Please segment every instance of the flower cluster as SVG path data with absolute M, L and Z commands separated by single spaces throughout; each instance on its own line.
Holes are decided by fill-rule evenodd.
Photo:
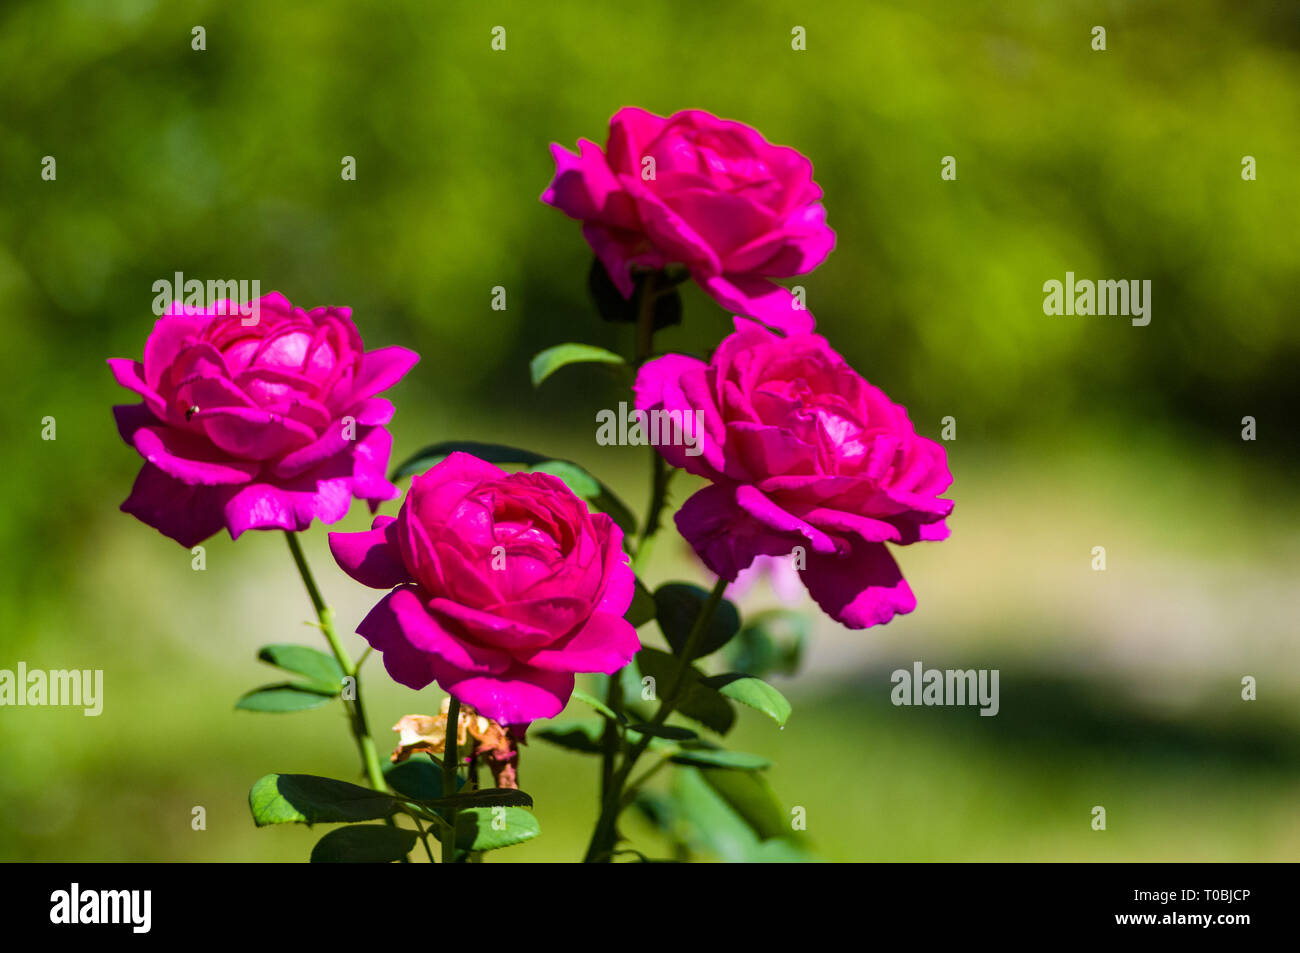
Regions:
M 667 718 L 678 713 L 722 735 L 733 722 L 736 699 L 785 724 L 790 704 L 748 669 L 707 678 L 694 664 L 742 632 L 738 611 L 723 596 L 773 561 L 832 618 L 852 629 L 884 624 L 917 605 L 889 547 L 947 538 L 951 476 L 943 447 L 917 433 L 905 409 L 861 376 L 819 333 L 803 302 L 774 280 L 810 273 L 836 244 L 808 158 L 742 124 L 690 109 L 666 118 L 631 107 L 612 116 L 605 146 L 581 139 L 576 154 L 554 145 L 555 176 L 541 199 L 578 221 L 595 257 L 592 289 L 603 314 L 621 314 L 617 288 L 637 324 L 635 406 L 647 418 L 694 422 L 689 443 L 673 441 L 674 427 L 650 428 L 656 451 L 650 507 L 642 524 L 603 484 L 573 462 L 497 445 L 436 444 L 388 475 L 393 404 L 380 394 L 399 382 L 419 359 L 400 346 L 367 351 L 348 307 L 299 308 L 275 292 L 245 311 L 225 300 L 204 309 L 176 304 L 157 320 L 138 360 L 110 359 L 113 377 L 142 401 L 113 408 L 122 438 L 145 460 L 123 510 L 189 548 L 225 528 L 234 539 L 251 530 L 283 530 L 333 655 L 300 646 L 266 645 L 258 657 L 302 679 L 250 691 L 239 708 L 285 712 L 342 701 L 371 789 L 303 775 L 266 775 L 249 795 L 257 823 L 366 820 L 409 813 L 421 839 L 438 836 L 446 863 L 536 836 L 536 820 L 509 816 L 529 799 L 517 789 L 519 748 L 531 723 L 559 715 L 575 693 L 577 675 L 622 673 L 635 659 L 655 712 L 624 696 L 622 679 L 609 679 L 606 700 L 580 696 L 604 717 L 598 735 L 566 739 L 564 745 L 602 756 L 600 813 L 586 859 L 608 861 L 616 852 L 618 813 L 633 800 L 632 768 L 653 742 L 675 763 L 757 770 L 755 757 L 721 749 Z M 296 538 L 314 522 L 337 523 L 359 499 L 375 513 L 407 474 L 413 478 L 395 516 L 377 515 L 367 531 L 330 533 L 329 550 L 347 576 L 384 594 L 356 627 L 397 683 L 419 691 L 434 682 L 448 694 L 438 716 L 408 715 L 400 719 L 396 767 L 384 775 L 358 694 L 357 674 Z M 686 583 L 667 583 L 651 594 L 636 577 L 668 501 L 669 466 L 707 481 L 674 514 L 676 528 L 718 579 L 711 594 Z M 680 316 L 676 285 L 688 275 L 733 316 L 734 326 L 707 359 L 652 351 L 662 295 Z M 401 859 L 418 833 L 374 825 L 330 832 L 318 843 L 312 859 Z M 620 364 L 620 356 L 580 343 L 555 347 L 534 369 L 590 360 Z M 764 648 L 752 625 L 744 630 L 751 659 L 798 659 L 771 637 Z M 643 647 L 636 628 L 654 619 L 673 652 Z M 501 810 L 488 831 L 464 813 L 483 805 Z M 478 792 L 479 767 L 490 768 L 497 791 Z

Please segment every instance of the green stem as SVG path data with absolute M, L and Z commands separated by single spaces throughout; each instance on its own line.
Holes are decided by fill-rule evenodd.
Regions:
M 636 330 L 636 361 L 638 365 L 649 358 L 653 352 L 654 319 L 655 303 L 660 294 L 657 288 L 659 281 L 659 273 L 651 273 L 646 276 L 642 284 L 639 297 Z
M 458 740 L 460 701 L 451 694 L 447 716 L 444 749 L 442 761 L 442 797 L 450 797 L 456 793 L 456 785 L 458 770 Z M 442 863 L 453 863 L 456 855 L 456 808 L 447 808 L 447 818 L 448 826 L 442 833 Z
M 430 863 L 436 863 L 428 841 L 428 833 L 417 816 L 411 815 L 419 834 L 420 839 Z
M 610 861 L 615 843 L 617 818 L 623 806 L 623 791 L 638 760 L 649 747 L 653 736 L 643 732 L 640 741 L 627 751 L 606 792 L 601 811 L 584 859 L 586 863 Z M 674 710 L 692 660 L 703 638 L 704 632 L 722 600 L 728 581 L 719 577 L 697 616 L 682 651 L 667 690 L 661 697 L 659 706 L 650 723 L 651 727 L 662 725 Z
M 650 496 L 646 517 L 637 541 L 633 563 L 633 570 L 638 573 L 643 570 L 651 550 L 652 541 L 660 527 L 662 511 L 667 501 L 667 488 L 672 472 L 656 448 L 650 447 L 652 474 Z M 653 356 L 653 347 L 655 303 L 661 292 L 659 288 L 661 279 L 658 273 L 652 273 L 645 278 L 642 284 L 638 303 L 636 361 L 638 366 Z
M 598 804 L 603 805 L 613 781 L 615 760 L 620 746 L 619 726 L 611 719 L 606 719 L 602 739 L 602 767 L 600 792 Z M 620 676 L 617 672 L 607 676 L 606 706 L 617 713 L 621 713 L 623 706 L 623 694 Z
M 345 676 L 352 677 L 355 695 L 350 705 L 345 699 L 344 704 L 349 713 L 352 732 L 360 754 L 364 771 L 372 788 L 381 791 L 388 790 L 382 771 L 376 746 L 370 735 L 362 699 L 358 667 L 351 659 L 339 639 L 334 624 L 333 612 L 325 602 L 308 565 L 296 532 L 284 531 L 289 548 L 317 615 L 320 627 L 334 656 Z
M 632 563 L 633 571 L 639 575 L 644 571 L 653 547 L 654 540 L 662 524 L 661 520 L 662 512 L 667 502 L 667 490 L 674 471 L 669 467 L 657 448 L 651 447 L 652 482 L 650 500 L 645 520 L 639 535 Z

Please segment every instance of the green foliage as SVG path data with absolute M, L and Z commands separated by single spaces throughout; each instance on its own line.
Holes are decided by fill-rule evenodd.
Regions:
M 277 683 L 263 686 L 245 693 L 237 702 L 236 709 L 267 713 L 281 713 L 313 709 L 324 705 L 341 692 L 343 685 L 343 673 L 338 664 L 331 656 L 310 647 L 290 644 L 271 644 L 261 648 L 258 653 L 259 660 L 293 673 L 305 676 L 306 681 Z
M 626 718 L 610 709 L 606 704 L 583 690 L 574 688 L 571 698 L 593 708 L 607 718 L 621 723 L 626 722 Z
M 260 687 L 245 694 L 236 703 L 235 708 L 250 711 L 268 713 L 283 713 L 317 708 L 331 701 L 336 696 L 335 692 L 322 692 L 293 683 L 280 683 Z
M 262 647 L 258 653 L 259 660 L 304 677 L 308 680 L 302 687 L 317 690 L 323 693 L 336 694 L 341 691 L 344 674 L 337 661 L 330 655 L 311 647 L 291 644 L 271 644 Z
M 382 825 L 354 825 L 334 829 L 320 839 L 312 850 L 310 859 L 312 863 L 388 863 L 402 860 L 415 846 L 418 836 L 414 831 Z
M 250 809 L 256 826 L 289 823 L 307 824 L 369 820 L 392 816 L 399 804 L 392 796 L 350 783 L 316 776 L 291 774 L 267 774 L 254 783 L 249 794 Z
M 604 729 L 604 721 L 600 719 L 588 719 L 581 721 L 565 721 L 535 730 L 531 734 L 554 745 L 572 751 L 590 754 L 599 754 L 602 750 L 601 740 Z
M 698 585 L 686 583 L 666 583 L 655 590 L 654 597 L 657 618 L 660 628 L 676 655 L 681 655 L 685 649 L 689 635 L 709 596 L 709 592 Z M 704 657 L 718 650 L 737 634 L 740 627 L 740 617 L 735 605 L 724 599 L 718 605 L 706 626 L 701 640 L 691 660 Z
M 679 698 L 675 709 L 681 714 L 720 734 L 726 734 L 734 724 L 735 714 L 728 700 L 716 690 L 703 682 L 703 677 L 698 669 L 691 667 L 686 672 L 679 690 Z M 679 662 L 676 657 L 655 649 L 646 647 L 637 654 L 636 659 L 642 674 L 655 678 L 657 692 L 661 696 L 670 690 Z
M 540 826 L 532 813 L 519 807 L 499 808 L 474 808 L 458 812 L 456 819 L 456 846 L 458 850 L 479 852 L 494 850 L 518 844 L 536 837 L 540 834 Z
M 599 363 L 621 365 L 625 363 L 621 356 L 600 347 L 577 343 L 567 343 L 548 348 L 534 356 L 530 364 L 530 375 L 534 387 L 538 386 L 551 375 L 561 368 L 575 363 Z
M 440 768 L 430 761 L 422 759 L 411 759 L 389 767 L 385 770 L 384 775 L 387 784 L 400 795 L 417 800 L 435 800 L 443 797 L 442 779 Z
M 777 800 L 761 777 L 742 771 L 687 767 L 676 769 L 669 792 L 641 791 L 635 802 L 636 809 L 676 847 L 677 859 L 688 859 L 694 852 L 732 862 L 798 862 L 815 859 L 795 837 Z
M 633 323 L 637 321 L 638 302 L 647 283 L 651 282 L 654 295 L 654 328 L 660 330 L 681 323 L 683 308 L 681 298 L 675 287 L 688 276 L 682 269 L 675 269 L 670 278 L 657 273 L 639 271 L 634 274 L 634 290 L 630 298 L 625 299 L 610 279 L 606 270 L 598 258 L 593 258 L 588 273 L 588 291 L 597 312 L 604 320 L 617 323 Z
M 737 671 L 760 677 L 772 674 L 792 675 L 797 672 L 807 640 L 811 621 L 808 613 L 785 609 L 769 609 L 751 616 L 734 639 L 725 647 L 729 667 Z
M 722 768 L 702 767 L 698 773 L 706 782 L 754 832 L 761 839 L 792 836 L 790 817 L 785 813 L 771 786 L 762 775 L 753 771 L 731 770 Z
M 703 684 L 718 691 L 723 696 L 742 703 L 769 716 L 779 725 L 784 725 L 791 712 L 791 705 L 777 689 L 758 678 L 732 673 L 728 673 L 703 679 Z
M 625 617 L 634 627 L 639 627 L 654 619 L 656 615 L 656 605 L 653 596 L 638 577 L 635 582 L 634 597 Z
M 682 747 L 670 758 L 674 763 L 698 766 L 703 766 L 750 771 L 762 770 L 771 766 L 771 761 L 762 756 L 710 747 L 698 747 L 692 748 Z

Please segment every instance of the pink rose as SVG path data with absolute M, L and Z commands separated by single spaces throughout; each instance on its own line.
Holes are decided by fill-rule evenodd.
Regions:
M 384 426 L 394 413 L 392 403 L 375 395 L 397 382 L 419 359 L 415 353 L 397 346 L 366 352 L 347 308 L 296 309 L 278 292 L 261 298 L 256 324 L 231 302 L 220 301 L 204 312 L 176 305 L 157 321 L 145 345 L 143 362 L 113 358 L 107 362 L 118 383 L 144 397 L 143 404 L 115 406 L 114 412 L 121 435 L 146 461 L 121 509 L 189 548 L 225 527 L 233 538 L 250 529 L 304 530 L 314 518 L 330 524 L 344 517 L 354 497 L 376 504 L 399 494 L 384 476 L 392 440 Z
M 368 533 L 330 533 L 330 548 L 343 570 L 368 587 L 394 590 L 380 601 L 356 629 L 382 656 L 393 679 L 416 690 L 435 680 L 443 689 L 498 723 L 520 726 L 560 713 L 574 688 L 575 673 L 616 673 L 641 648 L 634 627 L 624 619 L 634 594 L 634 576 L 622 547 L 622 531 L 605 513 L 594 513 L 557 478 L 543 473 L 508 473 L 467 453 L 457 452 L 414 479 L 397 518 L 378 517 Z
M 754 128 L 698 110 L 683 110 L 666 119 L 638 108 L 624 108 L 612 117 L 605 150 L 583 138 L 576 156 L 555 143 L 551 147 L 557 174 L 540 199 L 582 222 L 584 236 L 625 298 L 633 294 L 632 266 L 657 269 L 672 263 L 686 264 L 695 280 L 725 308 L 787 332 L 811 331 L 814 325 L 810 312 L 795 307 L 792 293 L 768 279 L 808 273 L 825 259 L 835 243 L 835 234 L 826 224 L 821 189 L 812 179 L 812 163 L 795 149 L 770 144 Z
M 701 428 L 695 456 L 678 444 L 658 447 L 667 462 L 709 479 L 712 484 L 691 496 L 676 515 L 677 527 L 713 572 L 732 581 L 760 555 L 787 555 L 802 546 L 807 560 L 800 573 L 809 593 L 828 614 L 852 629 L 882 624 L 915 608 L 915 598 L 885 544 L 945 539 L 952 502 L 938 497 L 952 483 L 944 448 L 916 433 L 904 409 L 863 379 L 817 334 L 797 334 L 782 338 L 749 321 L 737 320 L 738 331 L 724 339 L 709 363 L 672 353 L 643 365 L 636 383 L 637 408 L 683 415 L 698 410 Z

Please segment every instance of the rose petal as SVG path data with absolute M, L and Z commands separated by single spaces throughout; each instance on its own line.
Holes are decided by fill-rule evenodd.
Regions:
M 504 725 L 526 725 L 538 719 L 555 717 L 563 710 L 572 693 L 575 679 L 572 673 L 552 672 L 519 665 L 500 675 L 488 676 L 468 674 L 432 656 L 431 664 L 441 687 L 485 716 Z
M 509 654 L 464 641 L 445 629 L 427 610 L 415 586 L 402 586 L 385 596 L 358 626 L 357 631 L 374 645 L 377 640 L 392 643 L 394 639 L 393 628 L 399 630 L 406 643 L 429 656 L 434 657 L 466 674 L 500 674 L 512 665 Z
M 815 321 L 810 311 L 795 306 L 796 300 L 789 290 L 763 278 L 737 274 L 709 276 L 705 273 L 696 273 L 695 280 L 723 307 L 741 316 L 754 319 L 767 326 L 789 334 L 812 332 L 815 326 Z
M 374 519 L 371 530 L 353 533 L 338 532 L 328 534 L 330 550 L 339 566 L 351 577 L 364 585 L 378 589 L 389 589 L 414 581 L 402 561 L 396 535 L 396 520 L 391 517 L 381 516 Z
M 589 140 L 579 139 L 579 152 L 576 156 L 557 144 L 550 145 L 557 172 L 551 183 L 541 196 L 541 201 L 559 209 L 572 218 L 599 223 L 623 229 L 638 229 L 639 225 L 634 204 L 613 174 L 600 147 Z
M 361 358 L 360 371 L 354 382 L 349 400 L 355 402 L 365 399 L 387 389 L 397 383 L 419 360 L 419 355 L 405 347 L 391 346 L 364 353 Z
M 221 486 L 190 486 L 166 474 L 151 464 L 145 464 L 136 478 L 129 496 L 119 508 L 189 549 L 222 530 L 224 524 L 224 504 L 233 488 Z
M 916 601 L 910 587 L 884 544 L 858 543 L 847 555 L 839 557 L 809 554 L 806 567 L 800 573 L 813 599 L 829 615 L 849 628 L 865 628 L 889 622 L 895 615 L 909 613 L 915 609 Z
M 620 615 L 597 610 L 577 632 L 530 655 L 525 660 L 529 666 L 557 672 L 588 673 L 598 672 L 612 674 L 628 664 L 641 647 L 635 628 Z
M 220 407 L 208 409 L 199 404 L 200 410 L 194 413 L 191 419 L 201 423 L 208 436 L 216 446 L 235 457 L 254 460 L 269 460 L 313 443 L 317 437 L 309 427 L 291 419 L 256 408 L 236 407 Z
M 487 611 L 460 604 L 449 599 L 437 597 L 429 601 L 427 607 L 432 615 L 448 628 L 466 634 L 477 642 L 507 650 L 527 649 L 547 645 L 556 637 L 547 631 L 525 622 L 500 616 Z
M 260 471 L 261 463 L 247 461 L 231 460 L 199 435 L 177 430 L 160 423 L 146 405 L 118 405 L 113 408 L 120 433 L 146 460 L 170 476 L 190 485 L 230 485 L 247 483 Z
M 685 502 L 674 518 L 677 527 L 712 572 L 729 581 L 734 581 L 738 573 L 748 567 L 757 555 L 789 555 L 797 541 L 758 522 L 736 504 L 734 489 L 713 484 L 697 492 Z

